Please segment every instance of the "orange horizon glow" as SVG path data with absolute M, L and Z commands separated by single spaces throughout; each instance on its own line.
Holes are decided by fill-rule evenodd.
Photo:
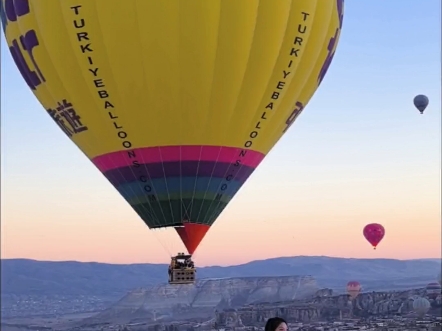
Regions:
M 303 210 L 293 212 L 291 216 L 283 217 L 282 213 L 278 213 L 278 223 L 269 221 L 260 215 L 261 211 L 259 198 L 253 207 L 245 201 L 247 195 L 241 193 L 241 197 L 226 210 L 208 233 L 194 256 L 197 266 L 219 265 L 223 266 L 240 264 L 252 261 L 284 256 L 328 256 L 348 258 L 387 258 L 400 259 L 441 258 L 441 225 L 437 213 L 437 203 L 425 214 L 411 211 L 392 208 L 389 215 L 382 215 L 382 211 L 369 213 L 360 221 L 356 211 L 349 211 L 329 217 L 332 206 L 324 205 L 322 211 L 316 209 L 313 204 L 303 203 Z M 91 201 L 86 205 L 80 200 L 73 203 L 71 199 L 69 210 L 86 210 L 93 215 L 86 215 L 80 224 L 76 220 L 79 214 L 73 213 L 62 216 L 63 220 L 56 221 L 57 214 L 63 215 L 62 210 L 68 207 L 61 204 L 49 213 L 43 205 L 37 206 L 31 212 L 23 210 L 20 214 L 14 213 L 10 202 L 7 209 L 2 211 L 8 222 L 2 222 L 1 241 L 1 258 L 25 258 L 37 260 L 95 262 L 118 264 L 147 263 L 168 263 L 171 255 L 185 250 L 174 230 L 149 230 L 138 217 L 124 202 L 106 206 L 99 211 L 92 209 L 90 205 Z M 386 235 L 375 251 L 362 235 L 362 229 L 367 220 L 376 219 L 386 227 Z M 275 210 L 283 210 L 283 205 L 289 205 L 288 201 L 275 203 Z M 249 213 L 254 209 L 251 215 L 239 215 L 247 209 Z M 415 220 L 419 217 L 421 225 L 415 226 Z M 297 218 L 296 224 L 289 221 Z M 317 222 L 322 219 L 328 222 Z

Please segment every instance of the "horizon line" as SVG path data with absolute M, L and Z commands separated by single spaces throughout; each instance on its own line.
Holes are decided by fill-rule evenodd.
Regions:
M 387 258 L 367 258 L 345 257 L 334 256 L 318 255 L 296 255 L 294 256 L 282 256 L 263 259 L 257 259 L 242 263 L 238 264 L 226 265 L 223 266 L 219 265 L 207 265 L 201 266 L 198 268 L 216 267 L 223 268 L 227 267 L 242 266 L 250 263 L 257 262 L 267 261 L 279 259 L 300 258 L 321 258 L 334 259 L 357 260 L 379 260 L 402 261 L 408 261 L 431 260 L 439 260 L 442 264 L 442 258 L 436 257 L 428 257 L 407 259 Z M 0 261 L 16 260 L 20 260 L 38 262 L 63 263 L 76 263 L 93 264 L 116 265 L 126 266 L 137 265 L 159 265 L 157 266 L 167 265 L 167 263 L 154 263 L 146 262 L 124 263 L 114 263 L 95 261 L 62 260 L 39 260 L 30 258 L 20 257 L 15 258 L 0 258 Z

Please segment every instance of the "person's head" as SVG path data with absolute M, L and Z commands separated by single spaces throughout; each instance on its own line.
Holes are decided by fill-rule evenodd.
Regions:
M 274 317 L 268 319 L 265 326 L 265 331 L 287 331 L 288 327 L 287 326 L 287 322 L 283 319 L 279 317 Z

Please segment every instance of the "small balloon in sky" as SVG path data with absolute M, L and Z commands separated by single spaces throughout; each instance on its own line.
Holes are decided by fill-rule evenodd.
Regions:
M 367 241 L 372 245 L 375 250 L 377 246 L 380 243 L 383 238 L 385 234 L 385 228 L 380 224 L 375 223 L 371 223 L 366 225 L 363 230 L 363 234 Z
M 427 96 L 425 95 L 421 95 L 421 94 L 414 97 L 413 102 L 415 106 L 420 112 L 422 114 L 423 114 L 429 103 L 429 100 Z

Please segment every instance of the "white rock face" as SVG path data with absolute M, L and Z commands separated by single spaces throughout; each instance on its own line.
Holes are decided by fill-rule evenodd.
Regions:
M 193 285 L 161 285 L 148 288 L 137 289 L 130 292 L 114 305 L 95 318 L 104 318 L 105 316 L 140 315 L 140 313 L 149 315 L 155 312 L 158 316 L 172 310 L 189 308 L 198 309 L 223 309 L 243 306 L 249 304 L 264 302 L 277 302 L 304 298 L 315 295 L 318 288 L 315 278 L 309 276 L 289 276 L 285 277 L 258 277 L 215 279 L 203 279 L 198 281 Z

